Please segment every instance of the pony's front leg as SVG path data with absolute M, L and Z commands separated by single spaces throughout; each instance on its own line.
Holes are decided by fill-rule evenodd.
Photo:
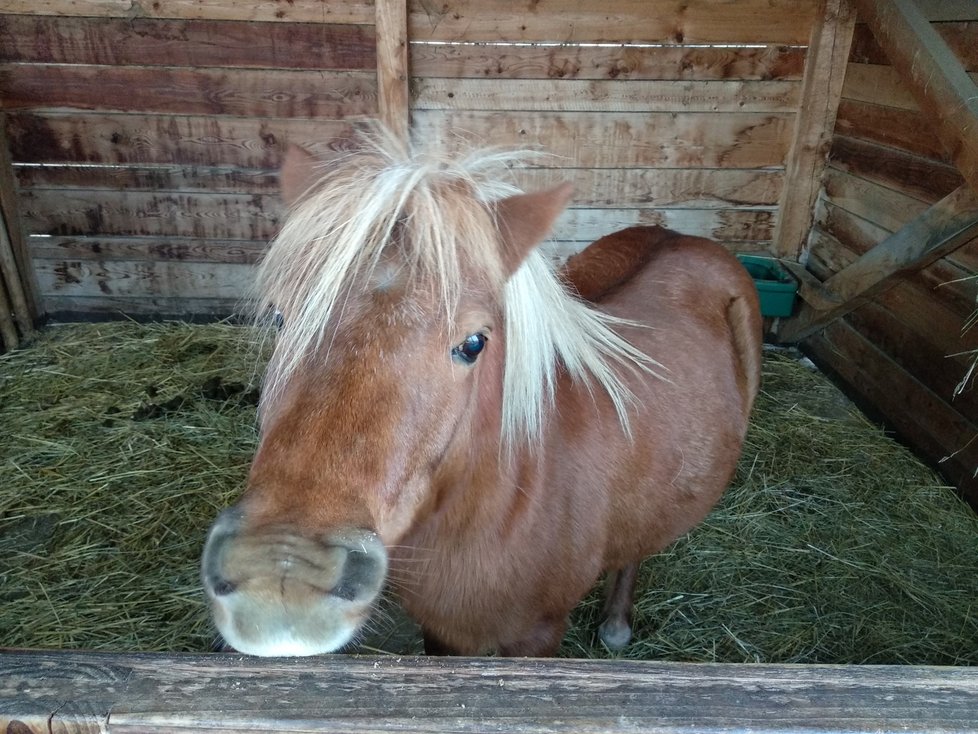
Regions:
M 632 634 L 631 619 L 638 568 L 638 563 L 633 563 L 615 571 L 609 571 L 607 575 L 604 619 L 598 628 L 598 635 L 604 645 L 611 651 L 622 650 L 629 642 Z
M 510 657 L 555 657 L 568 625 L 567 616 L 557 619 L 546 619 L 539 622 L 532 628 L 529 634 L 517 640 L 499 644 L 498 652 L 501 656 Z

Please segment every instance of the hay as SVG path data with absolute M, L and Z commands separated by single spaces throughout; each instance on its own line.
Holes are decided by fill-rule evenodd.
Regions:
M 208 650 L 213 637 L 197 579 L 197 563 L 207 525 L 240 490 L 255 444 L 256 355 L 249 330 L 227 325 L 196 326 L 115 324 L 52 327 L 32 347 L 0 358 L 0 642 L 9 646 L 191 651 Z M 806 368 L 792 355 L 769 353 L 765 361 L 764 385 L 735 484 L 705 524 L 644 566 L 635 620 L 636 639 L 623 656 L 672 660 L 858 663 L 972 664 L 978 662 L 978 518 L 929 470 L 854 410 L 822 376 Z M 577 609 L 561 654 L 579 657 L 607 657 L 594 635 L 600 603 L 598 590 Z M 418 650 L 415 630 L 390 609 L 366 649 L 396 652 Z

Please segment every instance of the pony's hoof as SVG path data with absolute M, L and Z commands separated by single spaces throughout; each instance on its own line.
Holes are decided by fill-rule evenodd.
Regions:
M 623 620 L 617 620 L 607 619 L 598 627 L 598 636 L 602 643 L 611 651 L 619 651 L 626 647 L 630 641 L 632 632 L 630 625 Z

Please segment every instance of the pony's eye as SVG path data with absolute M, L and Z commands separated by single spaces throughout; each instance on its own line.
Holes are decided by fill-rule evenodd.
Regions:
M 452 349 L 452 356 L 454 360 L 462 364 L 469 365 L 474 363 L 479 355 L 485 347 L 488 338 L 483 333 L 476 333 L 466 337 L 463 342 Z

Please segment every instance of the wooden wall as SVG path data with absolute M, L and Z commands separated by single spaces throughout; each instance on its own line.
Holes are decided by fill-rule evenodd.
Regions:
M 0 2 L 0 100 L 5 116 L 5 130 L 20 192 L 20 211 L 45 311 L 90 315 L 121 311 L 132 315 L 223 314 L 233 311 L 250 277 L 250 268 L 277 227 L 281 214 L 275 173 L 285 141 L 318 143 L 346 130 L 346 117 L 377 112 L 373 3 L 313 1 L 243 3 L 221 0 L 195 3 L 80 0 L 76 2 Z
M 855 310 L 809 337 L 803 345 L 924 455 L 938 462 L 948 478 L 978 502 L 978 395 L 973 384 L 955 398 L 955 388 L 966 375 L 978 349 L 978 328 L 971 328 L 978 303 L 978 243 L 978 238 L 924 269 L 890 278 L 886 289 Z M 935 125 L 921 112 L 913 96 L 863 23 L 856 27 L 823 189 L 809 240 L 809 269 L 823 281 L 841 270 L 964 183 L 944 146 L 933 132 Z M 974 79 L 978 79 L 978 3 L 922 3 L 934 25 Z
M 735 6 L 706 0 L 584 3 L 565 0 L 544 3 L 497 0 L 456 0 L 444 12 L 426 13 L 422 2 L 411 6 L 412 117 L 421 134 L 450 144 L 454 137 L 511 145 L 539 146 L 555 156 L 524 175 L 529 188 L 569 179 L 577 185 L 574 205 L 558 223 L 555 246 L 558 255 L 568 255 L 604 234 L 635 223 L 656 223 L 725 241 L 731 248 L 765 249 L 771 241 L 800 97 L 801 77 L 816 3 L 805 0 L 744 0 Z
M 281 215 L 275 172 L 285 141 L 307 144 L 345 132 L 349 118 L 378 112 L 375 10 L 373 2 L 308 0 L 245 3 L 222 0 L 133 4 L 127 0 L 0 0 L 0 103 L 17 181 L 22 221 L 45 312 L 58 314 L 219 315 L 232 311 Z M 743 0 L 735 4 L 698 0 L 610 0 L 600 4 L 561 0 L 449 0 L 439 5 L 413 0 L 408 5 L 411 116 L 418 136 L 454 146 L 462 142 L 543 147 L 554 156 L 519 177 L 528 188 L 570 179 L 578 186 L 575 205 L 560 221 L 553 252 L 563 257 L 616 228 L 637 223 L 658 223 L 721 240 L 738 251 L 770 247 L 784 190 L 784 169 L 792 143 L 808 43 L 819 0 Z

